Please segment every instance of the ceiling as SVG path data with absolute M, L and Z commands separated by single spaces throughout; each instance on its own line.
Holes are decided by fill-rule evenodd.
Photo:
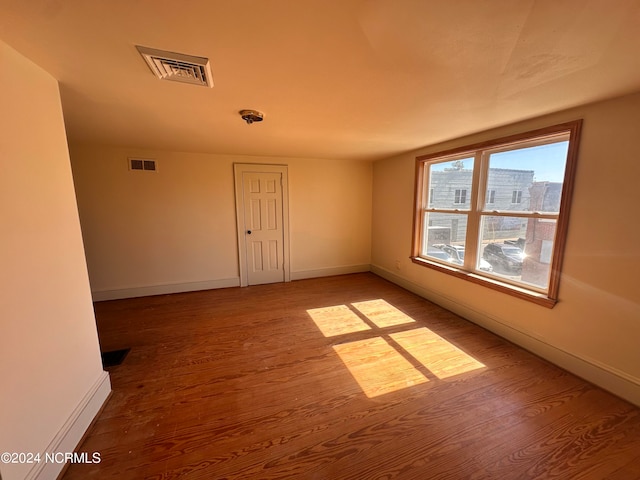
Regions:
M 602 99 L 640 90 L 640 0 L 166 0 L 0 0 L 0 39 L 35 62 L 59 80 L 69 141 L 76 142 L 208 153 L 373 160 L 456 137 Z M 134 47 L 138 45 L 210 58 L 214 88 L 157 80 Z M 264 111 L 265 121 L 247 126 L 237 113 L 245 108 Z

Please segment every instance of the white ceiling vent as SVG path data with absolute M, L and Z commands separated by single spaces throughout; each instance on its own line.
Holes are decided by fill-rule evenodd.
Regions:
M 159 79 L 168 80 L 192 84 L 204 86 L 213 87 L 213 84 L 209 61 L 207 58 L 187 55 L 159 50 L 141 46 L 135 46 L 148 65 L 151 70 Z

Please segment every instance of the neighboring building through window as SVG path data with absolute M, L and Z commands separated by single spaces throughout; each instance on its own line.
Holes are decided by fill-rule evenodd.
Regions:
M 559 278 L 581 120 L 524 134 L 417 158 L 416 217 L 412 258 L 414 262 L 552 307 L 557 299 Z

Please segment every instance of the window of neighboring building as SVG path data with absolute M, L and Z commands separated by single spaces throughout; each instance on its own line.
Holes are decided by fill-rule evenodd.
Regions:
M 414 242 L 412 260 L 416 263 L 551 307 L 556 303 L 563 254 L 581 121 L 569 123 L 440 153 L 418 157 Z M 451 203 L 451 193 L 454 193 L 454 208 Z
M 467 191 L 466 189 L 456 189 L 455 192 L 454 200 L 454 204 L 462 204 L 466 203 L 466 199 Z
M 512 199 L 511 203 L 516 204 L 518 204 L 522 203 L 522 190 L 514 190 L 512 193 Z

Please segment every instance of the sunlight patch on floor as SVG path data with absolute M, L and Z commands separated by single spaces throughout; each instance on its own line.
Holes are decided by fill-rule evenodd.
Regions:
M 363 320 L 346 305 L 333 306 L 308 310 L 307 311 L 319 329 L 326 337 L 330 337 L 372 329 Z
M 427 382 L 427 378 L 417 370 L 391 345 L 379 336 L 373 338 L 341 344 L 333 347 L 365 394 L 370 398 L 389 393 L 405 388 Z
M 382 299 L 370 300 L 372 301 L 356 302 L 350 304 L 375 324 L 378 328 L 382 328 L 411 323 L 415 323 L 415 320 Z
M 332 347 L 365 394 L 370 398 L 428 382 L 431 379 L 444 379 L 483 368 L 486 366 L 425 326 L 417 326 L 417 321 L 382 299 L 366 301 L 307 310 L 310 316 L 325 337 L 343 336 L 338 344 Z M 350 339 L 349 336 L 357 332 L 358 336 Z
M 443 379 L 485 367 L 486 366 L 427 328 L 423 327 L 396 333 L 389 334 L 391 338 L 396 342 L 414 358 L 440 379 Z

